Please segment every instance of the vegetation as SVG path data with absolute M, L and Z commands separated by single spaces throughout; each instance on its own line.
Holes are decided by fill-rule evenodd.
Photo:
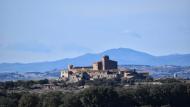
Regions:
M 1 88 L 0 95 L 0 106 L 5 107 L 118 107 L 116 106 L 123 107 L 182 107 L 180 106 L 186 107 L 190 107 L 190 84 L 181 82 L 176 80 L 171 80 L 165 79 L 167 80 L 160 80 L 165 84 L 159 85 L 141 85 L 134 88 L 125 88 L 117 85 L 122 82 L 111 80 L 81 81 L 79 83 L 71 84 L 67 84 L 67 86 L 77 85 L 78 86 L 86 84 L 93 86 L 82 91 L 69 93 L 57 92 L 40 93 L 20 92 L 14 93 L 16 92 L 7 92 L 6 88 L 7 89 L 15 88 L 15 86 L 23 86 L 27 88 L 32 84 L 43 84 L 48 83 L 47 80 L 35 81 L 29 81 L 5 82 L 0 84 Z M 59 84 L 54 82 L 53 82 L 53 84 Z M 130 83 L 132 81 L 126 81 Z
M 18 107 L 36 107 L 38 104 L 38 99 L 39 99 L 37 95 L 35 95 L 28 93 L 24 93 L 26 94 L 23 94 L 19 101 Z
M 32 88 L 31 87 L 32 85 L 39 84 L 48 84 L 49 82 L 49 80 L 47 79 L 42 80 L 37 81 L 31 80 L 27 81 L 21 80 L 19 80 L 15 82 L 12 81 L 0 82 L 0 89 L 12 89 L 20 87 L 22 87 L 26 89 Z

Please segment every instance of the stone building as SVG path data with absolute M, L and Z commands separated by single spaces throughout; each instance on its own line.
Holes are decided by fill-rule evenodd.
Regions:
M 82 67 L 75 67 L 72 65 L 68 65 L 68 71 L 72 71 L 74 73 L 79 72 L 83 72 L 88 71 L 93 69 L 92 66 Z
M 119 77 L 118 70 L 94 70 L 90 72 L 89 71 L 90 78 L 91 80 L 98 79 L 111 79 L 118 78 Z
M 145 79 L 149 77 L 149 73 L 147 72 L 136 72 L 135 68 L 134 70 L 129 70 L 119 71 L 122 76 L 123 79 Z
M 82 67 L 75 67 L 72 65 L 68 65 L 68 70 L 65 70 L 61 71 L 61 79 L 72 82 L 76 82 L 82 80 L 86 80 L 103 79 L 115 79 L 119 78 L 128 79 L 143 79 L 147 77 L 148 77 L 149 74 L 147 73 L 137 73 L 136 70 L 122 70 L 118 69 L 118 62 L 109 59 L 109 56 L 105 56 L 103 57 L 102 57 L 101 61 L 95 62 L 92 66 Z
M 63 70 L 62 72 L 61 70 L 61 79 L 67 81 L 69 80 L 71 82 L 75 82 L 79 81 L 83 79 L 88 80 L 90 79 L 90 75 L 86 72 L 78 72 L 74 73 L 71 71 L 67 71 Z
M 117 69 L 118 68 L 118 64 L 117 61 L 110 60 L 109 57 L 110 56 L 105 55 L 107 56 L 105 56 L 100 60 L 102 61 L 99 61 L 93 64 L 93 70 L 108 70 Z

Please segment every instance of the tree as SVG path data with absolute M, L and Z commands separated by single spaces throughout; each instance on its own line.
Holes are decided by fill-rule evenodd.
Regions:
M 19 103 L 18 107 L 37 107 L 38 103 L 38 101 L 39 101 L 37 96 L 35 95 L 31 95 L 33 94 L 25 93 L 27 94 L 23 94 L 23 95 L 19 101 Z
M 172 87 L 170 91 L 170 99 L 169 97 L 170 101 L 170 105 L 176 107 L 181 107 L 183 104 L 183 107 L 189 107 L 190 103 L 189 100 L 190 98 L 188 96 L 187 89 L 187 85 L 181 84 L 172 84 Z
M 49 80 L 47 79 L 43 79 L 45 80 L 39 80 L 38 83 L 41 84 L 48 84 L 49 82 Z
M 18 106 L 19 100 L 22 96 L 22 93 L 9 93 L 5 96 L 9 98 L 13 101 L 14 104 Z
M 127 89 L 120 89 L 118 90 L 119 100 L 118 98 L 119 102 L 120 103 L 118 103 L 120 107 L 132 107 L 139 106 L 138 102 L 135 100 L 135 91 L 130 89 L 125 90 Z
M 42 94 L 44 95 L 40 96 L 40 102 L 39 106 L 42 107 L 58 107 L 61 103 L 61 97 L 62 93 L 58 92 L 49 92 L 51 93 Z
M 169 104 L 168 97 L 169 92 L 166 90 L 168 88 L 163 88 L 164 86 L 163 87 L 159 86 L 152 86 L 150 89 L 149 95 L 151 99 L 150 98 L 149 104 L 151 104 L 153 106 L 160 106 Z
M 149 104 L 151 100 L 149 93 L 150 91 L 150 87 L 148 86 L 139 86 L 141 87 L 136 87 L 138 88 L 134 91 L 136 91 L 135 94 L 135 100 L 141 105 L 149 105 Z
M 12 99 L 4 97 L 1 96 L 0 99 L 0 107 L 17 107 L 17 106 Z
M 60 105 L 60 107 L 83 107 L 81 101 L 80 100 L 80 96 L 78 94 L 74 94 L 74 95 L 70 93 L 68 94 L 66 94 L 62 100 L 63 104 Z
M 117 99 L 118 99 L 118 95 L 116 91 L 115 92 L 112 88 L 98 87 L 96 88 L 90 88 L 81 93 L 80 101 L 81 101 L 83 107 L 116 107 L 118 102 Z
M 7 89 L 11 89 L 15 87 L 15 85 L 13 81 L 6 81 L 4 84 L 4 88 Z

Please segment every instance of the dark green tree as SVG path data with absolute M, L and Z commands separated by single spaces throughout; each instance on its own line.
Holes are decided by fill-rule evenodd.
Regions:
M 17 107 L 17 106 L 12 99 L 6 97 L 2 97 L 1 95 L 0 100 L 0 107 Z
M 80 100 L 82 104 L 83 107 L 116 107 L 118 104 L 118 100 L 117 102 L 118 96 L 117 92 L 112 89 L 113 88 L 98 87 L 96 88 L 90 88 L 82 92 L 80 96 Z
M 39 99 L 38 98 L 36 95 L 31 95 L 33 94 L 25 93 L 27 94 L 23 94 L 19 101 L 19 103 L 18 107 L 37 107 Z
M 58 92 L 49 92 L 51 93 L 42 94 L 44 95 L 40 96 L 40 102 L 38 106 L 41 107 L 58 107 L 61 103 L 61 97 L 62 93 Z
M 67 93 L 64 97 L 63 99 L 62 97 L 62 102 L 64 103 L 59 106 L 61 107 L 83 107 L 81 101 L 80 100 L 80 96 L 78 94 L 74 94 L 70 93 L 68 95 Z

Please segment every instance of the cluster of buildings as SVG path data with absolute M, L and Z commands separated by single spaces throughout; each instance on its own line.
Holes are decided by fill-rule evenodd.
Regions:
M 118 69 L 118 62 L 109 59 L 109 56 L 103 56 L 101 60 L 97 62 L 95 62 L 92 66 L 82 67 L 76 67 L 72 65 L 68 65 L 68 69 L 66 70 L 62 70 L 61 73 L 61 79 L 66 81 L 75 82 L 82 80 L 87 80 L 104 79 L 138 79 L 144 79 L 148 77 L 149 75 L 149 73 L 148 72 L 138 73 L 134 70 L 125 69 L 125 70 Z

